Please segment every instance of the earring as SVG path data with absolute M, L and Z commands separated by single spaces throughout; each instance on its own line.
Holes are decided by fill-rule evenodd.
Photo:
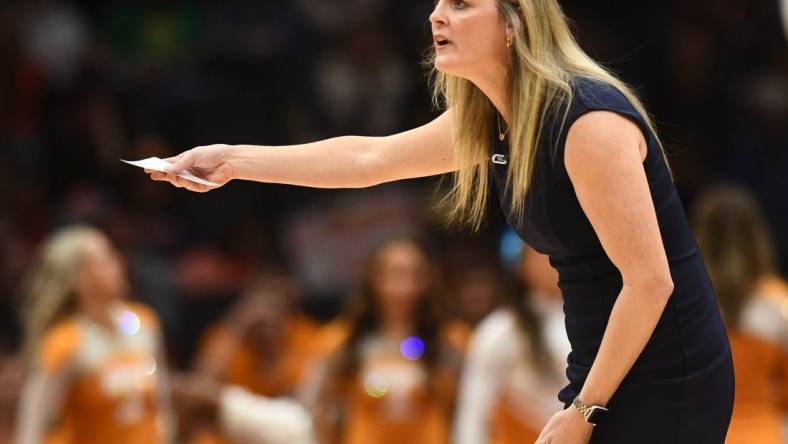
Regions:
M 507 36 L 506 43 L 507 48 L 511 48 L 513 43 L 513 38 L 511 36 Z

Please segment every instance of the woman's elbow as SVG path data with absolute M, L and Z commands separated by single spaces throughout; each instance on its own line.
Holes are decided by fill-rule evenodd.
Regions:
M 666 299 L 671 297 L 674 292 L 675 285 L 671 276 L 667 276 L 667 277 L 663 279 L 663 283 L 661 287 L 662 289 L 662 293 Z
M 668 275 L 655 276 L 652 281 L 650 289 L 650 293 L 655 295 L 661 298 L 668 299 L 672 296 L 675 286 L 672 278 L 669 273 Z
M 673 280 L 669 273 L 667 274 L 656 274 L 636 279 L 624 279 L 624 285 L 633 288 L 638 289 L 640 293 L 651 295 L 660 299 L 669 299 L 672 295 L 674 291 L 675 285 Z

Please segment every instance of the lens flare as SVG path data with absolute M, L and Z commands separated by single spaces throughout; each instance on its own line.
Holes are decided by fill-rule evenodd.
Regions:
M 134 313 L 125 309 L 118 317 L 117 324 L 119 329 L 123 334 L 128 335 L 132 335 L 136 334 L 140 331 L 141 323 L 139 317 Z
M 381 398 L 386 395 L 389 389 L 389 385 L 386 377 L 379 373 L 374 372 L 367 375 L 364 380 L 364 388 L 367 395 L 373 398 Z
M 149 376 L 151 376 L 155 374 L 158 368 L 156 359 L 152 358 L 150 358 L 146 364 L 145 367 L 145 374 Z
M 403 340 L 400 345 L 400 350 L 401 354 L 405 359 L 413 361 L 418 360 L 424 353 L 425 349 L 425 345 L 423 341 L 419 338 L 415 336 L 411 336 Z

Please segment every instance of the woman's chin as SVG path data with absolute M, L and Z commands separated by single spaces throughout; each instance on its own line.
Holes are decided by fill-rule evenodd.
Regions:
M 443 74 L 456 75 L 456 68 L 452 62 L 446 60 L 442 60 L 440 57 L 435 60 L 434 66 L 437 71 Z

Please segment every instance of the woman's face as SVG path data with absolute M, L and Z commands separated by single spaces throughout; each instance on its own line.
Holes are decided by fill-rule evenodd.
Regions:
M 128 284 L 125 271 L 125 267 L 121 257 L 106 237 L 98 235 L 91 238 L 84 247 L 81 265 L 77 283 L 77 290 L 81 298 L 96 298 L 106 301 L 116 300 L 125 296 L 128 290 Z
M 499 64 L 507 60 L 509 50 L 506 45 L 506 29 L 505 22 L 498 12 L 497 0 L 438 0 L 430 19 L 436 56 L 435 61 L 435 68 L 441 72 L 469 79 L 488 68 L 492 64 Z
M 459 285 L 457 289 L 457 303 L 461 317 L 468 321 L 471 325 L 475 325 L 494 309 L 498 301 L 501 297 L 501 286 L 497 283 L 498 278 L 495 274 L 484 269 L 479 269 L 466 272 L 459 280 Z
M 387 246 L 379 253 L 372 282 L 378 305 L 385 315 L 398 317 L 411 316 L 416 305 L 427 289 L 430 279 L 429 263 L 424 255 L 418 247 L 408 242 L 395 242 Z

